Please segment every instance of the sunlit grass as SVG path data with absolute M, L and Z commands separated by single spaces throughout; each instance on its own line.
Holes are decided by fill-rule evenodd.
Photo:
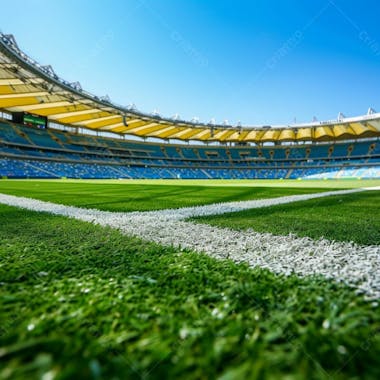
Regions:
M 327 190 L 322 188 L 282 187 L 254 187 L 182 185 L 138 184 L 126 182 L 122 183 L 68 181 L 0 181 L 0 193 L 10 194 L 29 197 L 51 202 L 110 211 L 135 211 L 185 207 L 215 203 L 235 201 L 276 197 L 297 194 L 304 194 L 323 191 Z
M 20 182 L 24 183 L 43 182 L 69 183 L 112 184 L 132 184 L 153 185 L 200 186 L 247 187 L 277 187 L 326 188 L 330 189 L 337 188 L 349 188 L 372 187 L 380 186 L 380 179 L 371 179 L 367 180 L 353 179 L 311 180 L 262 180 L 247 180 L 249 179 L 237 180 L 209 179 L 192 180 L 182 179 L 130 179 L 116 180 L 112 179 L 108 180 L 81 180 L 74 179 L 42 180 L 0 180 L 0 184 L 6 182 Z
M 355 379 L 378 379 L 380 375 L 380 312 L 376 303 L 366 302 L 351 289 L 320 278 L 283 277 L 260 269 L 253 269 L 227 261 L 218 261 L 204 255 L 187 252 L 183 253 L 123 236 L 117 231 L 65 218 L 0 206 L 0 318 L 1 322 L 0 347 L 0 378 L 5 379 L 164 379 Z
M 194 218 L 195 221 L 223 227 L 228 227 L 234 229 L 252 229 L 259 232 L 271 232 L 277 235 L 285 235 L 292 233 L 301 236 L 307 236 L 317 239 L 323 237 L 331 240 L 346 241 L 353 241 L 359 244 L 370 245 L 380 245 L 380 191 L 369 191 L 365 192 L 316 199 L 258 209 L 247 210 L 235 213 Z

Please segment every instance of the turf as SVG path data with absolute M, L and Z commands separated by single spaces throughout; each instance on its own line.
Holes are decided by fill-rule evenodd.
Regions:
M 194 221 L 240 230 L 249 228 L 259 232 L 270 232 L 277 235 L 285 235 L 292 233 L 302 237 L 307 236 L 317 239 L 323 237 L 331 240 L 342 241 L 352 241 L 359 244 L 368 245 L 380 245 L 380 191 L 369 191 L 361 193 L 329 197 L 258 209 L 254 209 L 233 213 L 204 217 L 193 218 Z
M 5 379 L 179 379 L 378 379 L 380 375 L 380 311 L 377 303 L 366 302 L 351 289 L 320 278 L 282 277 L 260 269 L 253 269 L 227 261 L 217 261 L 204 255 L 177 251 L 123 236 L 117 231 L 47 214 L 30 212 L 0 205 L 1 224 L 0 229 L 0 318 L 2 322 L 0 337 L 0 378 Z
M 314 188 L 348 188 L 371 187 L 380 186 L 380 179 L 340 179 L 318 180 L 296 180 L 288 179 L 284 180 L 280 179 L 262 179 L 258 180 L 244 179 L 233 180 L 229 179 L 168 179 L 124 179 L 126 180 L 102 179 L 98 180 L 94 179 L 83 180 L 71 179 L 50 179 L 46 180 L 42 179 L 35 180 L 31 179 L 27 180 L 14 180 L 0 179 L 0 182 L 26 182 L 31 183 L 36 181 L 41 182 L 72 183 L 125 184 L 160 185 L 193 186 L 204 186 L 208 187 L 212 186 L 235 187 L 288 187 L 293 188 L 298 187 L 305 188 L 309 187 Z
M 62 218 L 36 214 L 0 206 L 3 224 L 0 228 L 0 279 L 0 305 L 2 325 L 0 357 L 2 361 L 0 378 L 38 378 L 45 374 L 62 378 L 223 378 L 280 378 L 341 379 L 358 377 L 371 379 L 380 377 L 378 366 L 380 317 L 378 305 L 366 303 L 351 290 L 320 279 L 284 278 L 259 269 L 254 270 L 228 262 L 218 262 L 202 255 L 178 252 L 124 237 L 117 232 Z M 0 181 L 0 192 L 31 197 L 54 202 L 114 211 L 148 210 L 316 192 L 318 188 L 266 188 L 225 183 L 221 186 L 185 183 L 187 185 L 69 181 Z M 379 244 L 378 193 L 329 198 L 270 208 L 207 218 L 207 222 L 237 228 L 254 227 L 279 233 L 293 232 L 315 237 L 326 236 L 327 220 L 335 227 L 330 231 L 335 240 L 354 240 L 363 244 Z M 266 211 L 259 215 L 250 212 Z
M 297 194 L 304 194 L 323 191 L 327 190 L 320 188 L 254 187 L 222 186 L 163 185 L 143 184 L 136 184 L 128 182 L 118 183 L 98 182 L 66 181 L 0 181 L 0 192 L 20 196 L 25 196 L 51 202 L 110 211 L 141 211 L 184 207 L 223 202 L 275 197 Z

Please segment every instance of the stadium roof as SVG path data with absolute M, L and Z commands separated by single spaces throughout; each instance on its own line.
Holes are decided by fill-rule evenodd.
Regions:
M 48 117 L 49 121 L 106 132 L 164 139 L 195 140 L 206 142 L 253 142 L 257 143 L 295 141 L 328 141 L 374 137 L 380 137 L 380 113 L 376 113 L 370 109 L 367 115 L 354 118 L 345 118 L 341 113 L 337 120 L 287 126 L 267 126 L 247 127 L 226 125 L 208 124 L 162 117 L 156 114 L 149 114 L 141 112 L 132 107 L 123 107 L 111 102 L 108 96 L 104 97 L 95 96 L 82 89 L 78 82 L 70 83 L 60 78 L 50 65 L 43 66 L 28 56 L 19 48 L 13 35 L 7 35 L 0 33 L 0 109 L 10 112 L 27 112 Z

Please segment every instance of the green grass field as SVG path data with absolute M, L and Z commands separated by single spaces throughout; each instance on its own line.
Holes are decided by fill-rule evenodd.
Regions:
M 377 302 L 369 302 L 350 288 L 319 277 L 304 278 L 275 275 L 263 269 L 254 269 L 225 260 L 215 260 L 205 255 L 162 247 L 122 235 L 117 231 L 70 219 L 0 205 L 0 379 L 222 379 L 380 379 L 380 310 Z M 167 181 L 7 181 L 0 181 L 0 192 L 62 203 L 113 211 L 148 210 L 236 200 L 265 198 L 355 186 L 379 186 L 379 181 L 326 181 L 218 182 L 207 183 Z M 293 204 L 209 218 L 206 222 L 237 228 L 252 228 L 253 221 L 258 230 L 279 233 L 293 232 L 317 238 L 321 235 L 344 241 L 352 236 L 363 244 L 379 244 L 379 191 L 303 202 Z M 325 219 L 336 226 L 327 236 Z
M 24 196 L 52 202 L 110 211 L 141 211 L 157 209 L 186 207 L 214 203 L 275 197 L 296 194 L 303 194 L 327 190 L 325 188 L 315 187 L 269 187 L 239 186 L 235 183 L 228 186 L 220 185 L 207 186 L 204 181 L 202 185 L 196 184 L 200 181 L 188 181 L 182 186 L 179 181 L 167 181 L 156 184 L 151 181 L 144 183 L 132 181 L 108 181 L 104 182 L 72 181 L 0 181 L 0 192 L 13 195 Z
M 328 180 L 243 180 L 228 180 L 214 179 L 206 180 L 166 179 L 152 180 L 148 179 L 118 180 L 77 180 L 73 179 L 43 180 L 14 180 L 0 179 L 0 183 L 4 184 L 8 182 L 15 183 L 19 182 L 24 183 L 42 182 L 53 183 L 72 183 L 77 184 L 81 183 L 94 184 L 130 184 L 153 185 L 177 185 L 182 187 L 185 186 L 207 186 L 205 187 L 216 186 L 251 187 L 288 187 L 293 188 L 297 187 L 306 188 L 310 187 L 315 188 L 348 188 L 369 187 L 380 186 L 380 179 L 358 180 L 360 179 Z
M 292 233 L 303 237 L 308 236 L 316 239 L 324 237 L 330 240 L 345 241 L 352 241 L 359 244 L 368 245 L 380 245 L 380 190 L 361 193 L 323 198 L 299 202 L 292 204 L 279 205 L 261 209 L 254 209 L 233 213 L 204 217 L 192 218 L 196 221 L 213 225 L 238 229 L 246 229 L 251 228 L 258 232 L 270 232 L 276 235 L 285 235 Z
M 246 180 L 205 180 L 103 180 L 88 181 L 84 180 L 0 180 L 0 193 L 22 196 L 58 203 L 110 211 L 141 211 L 159 209 L 185 207 L 214 203 L 266 198 L 297 194 L 302 194 L 339 189 L 380 186 L 380 180 L 305 181 L 289 180 L 262 180 L 258 181 Z

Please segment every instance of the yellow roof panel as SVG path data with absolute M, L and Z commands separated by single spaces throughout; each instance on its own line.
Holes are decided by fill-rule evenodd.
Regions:
M 299 128 L 295 130 L 296 136 L 296 140 L 301 141 L 309 141 L 314 139 L 314 130 L 311 128 Z
M 209 129 L 204 129 L 206 130 L 202 130 L 196 134 L 192 136 L 192 139 L 197 140 L 207 140 L 211 135 L 211 130 Z
M 48 103 L 44 103 L 34 104 L 37 102 L 34 100 L 29 102 L 29 105 L 27 105 L 20 107 L 13 107 L 9 108 L 10 111 L 14 111 L 12 110 L 18 111 L 37 112 L 40 110 L 61 106 L 70 106 L 71 104 L 70 102 L 66 101 Z
M 283 141 L 292 141 L 295 139 L 296 135 L 294 129 L 285 129 L 281 130 L 279 137 L 278 135 L 278 140 Z
M 5 93 L 0 94 L 0 100 L 3 99 L 25 98 L 35 97 L 38 96 L 38 97 L 42 96 L 46 96 L 48 94 L 45 92 L 29 92 L 27 93 L 16 93 L 8 94 L 10 93 L 4 94 Z
M 315 139 L 322 140 L 328 140 L 332 138 L 330 137 L 334 137 L 334 134 L 332 128 L 329 126 L 321 126 L 316 128 L 315 129 Z
M 176 133 L 171 136 L 172 139 L 178 139 L 185 140 L 192 139 L 192 137 L 202 131 L 202 129 L 198 128 L 185 128 L 187 129 L 180 130 Z
M 113 122 L 117 119 L 121 119 L 121 116 L 117 115 L 113 115 L 109 116 L 99 117 L 95 119 L 94 118 L 90 118 L 86 120 L 83 120 L 79 122 L 75 123 L 72 124 L 74 125 L 78 125 L 90 127 L 95 127 L 103 125 L 106 125 L 110 123 L 110 121 L 114 121 Z M 107 115 L 109 115 L 108 112 Z
M 266 130 L 262 137 L 261 136 L 261 141 L 265 142 L 269 142 L 276 141 L 281 133 L 280 130 Z
M 340 124 L 332 127 L 332 130 L 335 137 L 339 139 L 340 138 L 348 138 L 353 135 L 354 135 L 354 132 L 349 125 L 344 125 Z

